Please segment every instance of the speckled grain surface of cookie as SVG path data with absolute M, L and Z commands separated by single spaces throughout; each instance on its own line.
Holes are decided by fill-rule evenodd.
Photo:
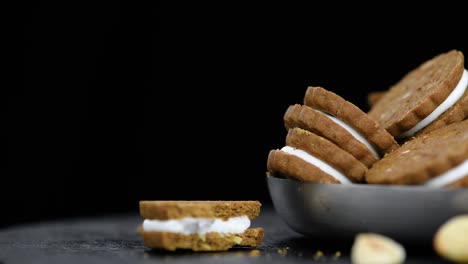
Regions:
M 441 115 L 439 118 L 424 128 L 415 135 L 419 136 L 421 135 L 437 129 L 450 124 L 462 121 L 468 117 L 468 88 L 462 97 L 458 101 L 458 102 Z
M 441 54 L 425 62 L 402 78 L 399 82 L 392 86 L 389 90 L 373 107 L 368 114 L 379 123 L 391 134 L 396 137 L 409 130 L 415 126 L 426 117 L 434 111 L 450 94 L 454 90 L 462 76 L 464 69 L 464 55 L 459 51 L 454 50 Z
M 342 172 L 346 176 L 355 182 L 362 182 L 367 171 L 367 167 L 350 154 L 326 139 L 301 128 L 294 128 L 289 130 L 286 139 L 286 145 L 303 150 L 307 152 L 338 170 Z
M 391 184 L 412 185 L 423 184 L 427 181 L 441 174 L 446 172 L 464 162 L 468 159 L 468 120 L 455 123 L 433 131 L 409 141 L 396 150 L 388 154 L 379 161 L 375 163 L 366 175 L 367 182 L 375 184 Z
M 300 181 L 308 182 L 325 183 L 340 183 L 338 180 L 323 171 L 317 167 L 313 165 L 308 163 L 302 159 L 293 155 L 284 152 L 280 150 L 271 150 L 268 157 L 267 165 L 267 169 L 270 176 L 275 176 L 286 177 Z
M 332 115 L 354 128 L 357 132 L 367 139 L 381 154 L 385 154 L 399 147 L 399 145 L 392 136 L 373 119 L 356 106 L 355 105 L 332 92 L 320 87 L 309 87 L 306 92 L 304 99 L 304 104 Z
M 308 106 L 296 104 L 289 107 L 284 116 L 285 125 L 287 129 L 297 127 L 304 129 L 327 139 L 352 155 L 358 160 L 368 167 L 378 160 L 378 159 L 367 146 L 358 140 L 345 129 L 333 121 L 323 113 Z

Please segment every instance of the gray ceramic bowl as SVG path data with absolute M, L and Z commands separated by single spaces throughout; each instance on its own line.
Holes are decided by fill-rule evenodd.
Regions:
M 431 241 L 433 236 L 440 225 L 453 216 L 461 214 L 468 214 L 468 189 L 438 189 L 419 186 L 388 186 L 357 184 L 351 185 L 329 184 L 318 184 L 278 178 L 268 176 L 267 181 L 269 190 L 275 209 L 280 216 L 293 230 L 306 236 L 334 238 L 338 237 L 349 238 L 360 232 L 377 232 L 402 241 L 410 241 L 414 242 Z

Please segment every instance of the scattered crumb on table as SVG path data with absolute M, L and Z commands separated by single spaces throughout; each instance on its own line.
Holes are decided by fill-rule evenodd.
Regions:
M 334 253 L 334 257 L 332 258 L 336 259 L 340 258 L 342 254 L 341 255 L 341 251 L 337 251 Z
M 314 259 L 318 259 L 324 256 L 323 252 L 320 250 L 318 250 L 315 252 Z
M 289 247 L 285 247 L 287 248 L 282 248 L 277 250 L 277 251 L 280 255 L 285 256 L 288 252 Z
M 260 255 L 260 251 L 261 250 L 255 249 L 250 251 L 249 256 L 256 257 Z

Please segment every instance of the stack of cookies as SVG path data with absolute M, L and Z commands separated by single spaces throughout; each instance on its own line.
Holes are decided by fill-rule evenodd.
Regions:
M 284 148 L 270 151 L 267 163 L 268 175 L 318 183 L 337 183 L 348 184 L 357 183 L 423 185 L 438 187 L 447 186 L 468 186 L 468 120 L 464 121 L 468 115 L 468 73 L 464 68 L 464 57 L 460 51 L 452 51 L 434 57 L 409 73 L 387 91 L 373 94 L 367 98 L 372 100 L 372 108 L 367 114 L 350 102 L 331 92 L 319 87 L 310 87 L 306 90 L 303 105 L 296 104 L 289 107 L 284 116 L 285 127 L 288 131 Z

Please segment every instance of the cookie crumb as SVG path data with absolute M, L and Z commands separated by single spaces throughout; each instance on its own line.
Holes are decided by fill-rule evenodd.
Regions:
M 280 255 L 285 256 L 288 252 L 289 247 L 285 247 L 287 248 L 282 248 L 277 250 L 277 251 Z
M 261 250 L 255 249 L 250 251 L 249 256 L 256 257 L 260 255 L 260 251 Z
M 318 250 L 315 252 L 314 259 L 316 259 L 316 260 L 321 258 L 325 256 L 324 255 L 322 251 L 320 250 Z

